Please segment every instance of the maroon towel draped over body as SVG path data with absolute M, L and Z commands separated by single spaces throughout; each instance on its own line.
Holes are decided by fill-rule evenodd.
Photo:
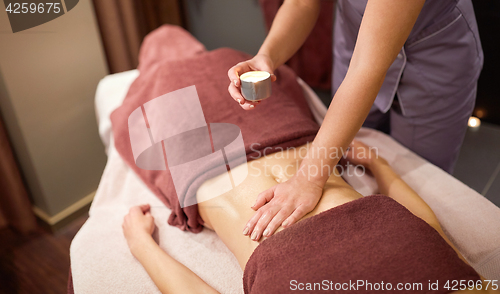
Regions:
M 199 215 L 197 205 L 181 208 L 169 171 L 144 170 L 136 167 L 132 153 L 128 128 L 128 116 L 136 109 L 148 101 L 173 91 L 190 86 L 195 85 L 207 123 L 230 123 L 238 126 L 241 130 L 248 159 L 254 159 L 260 156 L 281 150 L 280 148 L 296 147 L 313 140 L 319 128 L 313 118 L 301 89 L 296 80 L 296 75 L 288 67 L 281 67 L 276 71 L 277 81 L 273 83 L 273 95 L 251 111 L 245 111 L 232 99 L 227 90 L 229 83 L 227 72 L 229 68 L 241 61 L 248 59 L 249 55 L 227 48 L 220 49 L 209 52 L 187 32 L 177 27 L 164 26 L 148 35 L 141 49 L 139 69 L 141 74 L 132 84 L 122 105 L 112 113 L 111 118 L 115 147 L 124 160 L 139 176 L 144 182 L 172 211 L 168 224 L 193 232 L 201 232 L 203 221 Z M 200 185 L 210 176 L 209 172 L 200 177 L 185 180 L 192 185 Z M 204 171 L 193 171 L 193 175 L 202 174 Z
M 444 287 L 446 281 L 456 280 L 475 281 L 481 279 L 473 269 L 462 261 L 436 230 L 391 198 L 381 195 L 373 195 L 352 201 L 301 221 L 263 241 L 256 249 L 246 265 L 243 279 L 245 293 L 288 293 L 301 283 L 305 290 L 308 283 L 319 283 L 323 288 L 325 279 L 327 285 L 335 287 L 336 283 L 356 284 L 360 280 L 374 284 L 383 282 L 386 286 L 385 291 L 362 287 L 354 289 L 350 286 L 346 289 L 332 292 L 351 293 L 429 293 L 449 293 Z M 405 290 L 401 291 L 394 290 L 399 283 L 422 283 L 422 289 L 418 291 Z M 428 291 L 429 279 L 433 284 L 438 280 L 439 291 Z M 317 289 L 306 293 L 323 293 L 325 288 Z M 393 286 L 392 291 L 387 290 L 387 282 Z

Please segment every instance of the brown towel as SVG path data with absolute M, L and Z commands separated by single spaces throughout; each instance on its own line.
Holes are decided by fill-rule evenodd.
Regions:
M 245 293 L 288 293 L 301 284 L 306 289 L 308 283 L 319 283 L 316 289 L 306 293 L 323 293 L 325 289 L 319 287 L 333 286 L 333 292 L 350 293 L 423 293 L 449 293 L 444 287 L 447 281 L 455 280 L 476 281 L 480 278 L 473 268 L 463 262 L 437 231 L 391 198 L 381 195 L 366 197 L 352 201 L 301 221 L 263 241 L 256 249 L 246 265 L 243 281 Z M 422 283 L 421 291 L 394 291 L 399 283 Z M 352 288 L 351 283 L 357 284 L 358 280 L 364 281 L 365 285 L 372 282 L 372 287 L 380 287 L 383 281 L 386 291 L 366 286 Z M 336 283 L 348 283 L 348 290 L 335 291 Z M 432 284 L 438 281 L 439 291 L 429 291 L 429 280 Z M 390 282 L 393 291 L 387 290 Z
M 139 69 L 141 73 L 131 86 L 122 106 L 112 113 L 111 118 L 116 149 L 125 161 L 139 176 L 152 191 L 172 210 L 168 224 L 193 232 L 201 232 L 203 223 L 196 205 L 181 208 L 169 171 L 144 170 L 137 167 L 132 154 L 128 126 L 128 116 L 137 108 L 146 102 L 170 92 L 190 86 L 195 85 L 207 123 L 229 123 L 237 125 L 241 130 L 248 160 L 263 155 L 263 150 L 267 154 L 278 151 L 282 148 L 299 146 L 313 140 L 319 127 L 314 120 L 293 71 L 286 67 L 281 67 L 275 72 L 279 80 L 273 84 L 273 95 L 254 110 L 245 111 L 231 98 L 227 90 L 229 83 L 227 76 L 228 69 L 237 63 L 250 57 L 246 54 L 230 49 L 224 48 L 209 52 L 200 50 L 202 46 L 188 33 L 176 27 L 165 26 L 151 33 L 141 49 Z M 185 185 L 190 185 L 188 190 L 194 191 L 206 180 L 214 176 L 205 166 L 199 166 L 198 170 L 194 170 L 191 178 L 185 178 Z M 183 53 L 190 49 L 188 56 Z M 177 57 L 173 61 L 171 54 Z

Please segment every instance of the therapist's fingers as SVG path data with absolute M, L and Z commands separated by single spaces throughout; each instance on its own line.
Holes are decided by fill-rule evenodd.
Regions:
M 239 77 L 241 69 L 240 63 L 232 67 L 228 70 L 228 77 L 231 83 L 235 85 L 237 87 L 239 87 Z
M 288 217 L 291 213 L 293 209 L 291 208 L 286 207 L 286 208 L 281 209 L 268 224 L 266 229 L 262 232 L 264 237 L 268 237 L 272 235 L 276 230 L 276 229 L 280 227 L 284 219 Z
M 290 226 L 307 214 L 310 210 L 309 210 L 302 204 L 298 206 L 293 212 L 282 224 L 283 228 L 284 226 L 285 228 Z
M 260 209 L 252 216 L 245 226 L 244 230 L 243 231 L 243 235 L 250 235 L 252 232 L 255 226 L 264 212 L 264 210 L 262 209 Z
M 255 241 L 259 240 L 261 238 L 262 234 L 267 228 L 268 225 L 275 216 L 279 211 L 280 209 L 278 206 L 274 205 L 268 205 L 264 207 L 259 210 L 263 210 L 263 212 L 260 217 L 253 229 L 251 235 L 251 239 Z
M 236 87 L 233 83 L 230 83 L 228 87 L 228 91 L 233 99 L 240 104 L 244 103 L 245 100 L 241 93 L 240 89 Z
M 241 86 L 240 85 L 240 81 L 239 76 L 244 73 L 252 70 L 249 65 L 248 61 L 244 61 L 237 64 L 228 70 L 228 76 L 230 80 L 231 83 L 237 87 Z
M 239 89 L 240 88 L 235 87 L 231 82 L 228 88 L 228 91 L 233 99 L 245 110 L 251 110 L 255 108 L 259 103 L 260 105 L 260 101 L 253 102 L 246 100 L 245 99 L 242 95 Z
M 255 204 L 251 207 L 252 209 L 257 210 L 261 208 L 264 205 L 269 202 L 273 199 L 275 190 L 278 185 L 276 185 L 258 194 Z
M 262 102 L 260 101 L 253 102 L 246 100 L 245 100 L 243 104 L 240 104 L 241 107 L 245 110 L 251 110 L 256 109 L 254 108 Z

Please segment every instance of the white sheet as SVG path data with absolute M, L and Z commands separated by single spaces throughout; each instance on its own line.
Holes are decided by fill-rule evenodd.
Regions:
M 142 267 L 129 252 L 121 227 L 123 217 L 131 206 L 150 202 L 157 229 L 155 235 L 161 247 L 169 254 L 192 270 L 221 293 L 242 293 L 242 272 L 233 256 L 215 233 L 205 229 L 200 235 L 184 232 L 167 224 L 170 210 L 163 205 L 121 159 L 112 143 L 110 113 L 121 104 L 130 85 L 139 73 L 135 70 L 105 77 L 99 84 L 96 96 L 96 108 L 99 124 L 99 132 L 107 151 L 108 161 L 90 211 L 90 217 L 75 237 L 70 250 L 74 289 L 76 293 L 160 293 Z M 383 133 L 363 128 L 357 135 L 357 139 L 379 148 L 380 155 L 386 158 L 407 183 L 432 207 L 449 237 L 476 270 L 485 277 L 491 279 L 500 279 L 500 209 L 485 198 L 438 168 L 419 157 Z M 299 80 L 315 117 L 321 123 L 327 110 L 312 90 Z M 376 192 L 376 184 L 373 178 L 364 177 L 347 177 L 347 181 L 362 194 L 367 195 Z

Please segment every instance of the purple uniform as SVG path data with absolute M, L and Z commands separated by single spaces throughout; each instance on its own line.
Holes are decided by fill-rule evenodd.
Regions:
M 374 127 L 382 120 L 390 118 L 391 136 L 407 147 L 436 165 L 451 173 L 457 158 L 465 133 L 468 119 L 472 113 L 475 102 L 477 82 L 483 63 L 483 55 L 475 17 L 471 0 L 427 0 L 405 44 L 388 71 L 384 82 L 364 126 Z M 334 41 L 333 90 L 336 91 L 345 77 L 354 48 L 367 0 L 338 0 L 337 4 L 334 33 Z M 396 96 L 398 101 L 393 101 Z

